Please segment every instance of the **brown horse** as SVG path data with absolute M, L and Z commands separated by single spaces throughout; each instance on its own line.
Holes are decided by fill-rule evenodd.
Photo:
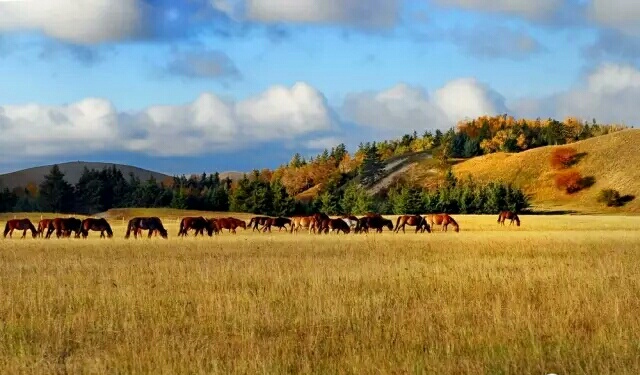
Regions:
M 75 238 L 80 238 L 81 233 L 82 223 L 79 219 L 71 217 L 73 218 L 56 218 L 50 221 L 47 233 L 45 238 L 50 238 L 52 233 L 55 231 L 57 238 L 64 237 L 71 237 L 71 232 L 75 232 Z
M 384 218 L 381 216 L 365 216 L 359 220 L 355 230 L 356 233 L 368 233 L 369 229 L 375 229 L 377 233 L 382 233 L 385 226 L 391 231 L 395 228 L 394 227 L 392 221 Z
M 415 233 L 419 232 L 423 233 L 424 231 L 431 232 L 431 229 L 428 224 L 426 219 L 419 215 L 402 215 L 397 218 L 396 225 L 394 232 L 398 233 L 401 228 L 405 234 L 405 226 L 407 225 L 416 227 Z
M 513 224 L 515 220 L 517 226 L 519 227 L 520 225 L 520 220 L 517 214 L 513 212 L 509 211 L 503 211 L 499 214 L 497 222 L 503 226 L 505 225 L 505 220 L 510 220 L 510 225 L 514 225 Z
M 216 219 L 216 226 L 217 230 L 216 233 L 221 231 L 226 228 L 230 233 L 236 234 L 236 228 L 241 227 L 246 228 L 246 223 L 240 219 L 230 218 L 220 218 Z
M 189 230 L 195 230 L 195 238 L 199 234 L 204 236 L 204 231 L 207 227 L 207 220 L 203 217 L 186 217 L 181 220 L 180 227 L 178 235 L 183 237 L 188 235 Z
M 14 230 L 22 230 L 23 234 L 21 237 L 21 239 L 27 238 L 26 237 L 27 230 L 31 230 L 33 238 L 37 238 L 37 230 L 29 219 L 14 219 L 7 221 L 3 235 L 5 239 L 8 233 L 10 238 L 12 238 L 12 234 Z
M 39 221 L 37 231 L 37 236 L 39 237 L 43 237 L 45 236 L 50 224 L 53 219 L 43 219 Z
M 237 229 L 239 226 L 245 230 L 247 229 L 247 225 L 245 221 L 232 217 L 228 217 L 227 219 L 235 223 Z
M 455 232 L 459 232 L 459 226 L 457 222 L 453 218 L 447 214 L 430 214 L 427 218 L 431 226 L 438 225 L 442 225 L 442 231 L 447 232 L 449 224 L 453 226 Z
M 286 232 L 286 225 L 290 225 L 291 227 L 291 219 L 286 218 L 282 217 L 277 217 L 279 218 L 268 218 L 264 223 L 264 225 L 262 231 L 265 232 L 269 231 L 270 233 L 272 227 L 278 227 L 280 232 L 283 228 L 284 228 Z
M 341 231 L 345 234 L 349 234 L 351 230 L 349 225 L 342 219 L 324 219 L 319 226 L 318 234 L 322 234 L 324 232 L 326 235 L 329 231 L 333 232 L 334 230 L 338 235 Z
M 312 216 L 298 216 L 291 218 L 291 226 L 290 233 L 298 233 L 299 229 L 304 228 L 308 228 L 310 234 L 312 231 L 315 233 L 318 223 L 316 219 Z
M 257 216 L 251 218 L 248 225 L 253 228 L 252 232 L 258 230 L 258 231 L 262 230 L 258 227 L 260 226 L 264 226 L 269 219 L 271 219 L 270 217 L 262 216 Z
M 167 239 L 168 237 L 168 232 L 164 227 L 161 220 L 157 217 L 137 217 L 130 220 L 127 226 L 127 231 L 125 235 L 125 239 L 129 239 L 132 231 L 135 239 L 142 230 L 148 230 L 148 238 L 152 237 L 153 232 L 157 230 L 160 234 L 162 238 Z
M 113 232 L 109 224 L 106 219 L 102 218 L 98 219 L 92 218 L 88 218 L 83 220 L 81 226 L 82 237 L 86 239 L 88 237 L 89 231 L 100 231 L 100 238 L 107 238 L 105 237 L 112 238 L 113 236 Z M 105 231 L 107 235 L 105 236 Z
M 207 221 L 206 230 L 209 237 L 211 237 L 215 232 L 216 236 L 219 232 L 217 224 L 217 218 L 208 218 Z

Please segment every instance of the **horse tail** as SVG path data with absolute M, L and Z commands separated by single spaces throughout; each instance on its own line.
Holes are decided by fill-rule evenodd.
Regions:
M 134 222 L 134 219 L 132 219 L 128 222 L 127 229 L 125 236 L 125 239 L 128 239 L 130 237 L 130 233 L 131 233 Z
M 179 231 L 178 236 L 180 236 L 184 234 L 186 235 L 186 233 L 184 233 L 185 222 L 185 218 L 183 218 L 180 223 Z
M 497 223 L 500 223 L 502 218 L 502 213 L 503 212 L 499 213 L 497 221 Z
M 10 225 L 8 220 L 7 223 L 6 222 L 4 231 L 3 235 L 5 239 L 7 235 L 10 230 Z

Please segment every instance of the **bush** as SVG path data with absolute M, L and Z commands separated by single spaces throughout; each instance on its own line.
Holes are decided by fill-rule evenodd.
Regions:
M 582 175 L 578 171 L 573 169 L 557 173 L 555 179 L 555 183 L 557 188 L 565 191 L 569 194 L 575 193 L 581 190 L 584 186 Z
M 577 157 L 577 149 L 570 147 L 561 147 L 553 150 L 551 156 L 551 165 L 553 169 L 559 170 L 568 168 L 575 164 Z
M 622 199 L 620 194 L 617 190 L 611 189 L 604 189 L 600 191 L 600 192 L 597 198 L 598 202 L 605 204 L 609 207 L 618 207 L 622 205 Z

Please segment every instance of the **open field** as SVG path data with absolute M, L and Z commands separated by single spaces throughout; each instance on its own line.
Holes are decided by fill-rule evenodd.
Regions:
M 7 373 L 345 373 L 640 374 L 640 217 L 592 216 L 526 216 L 521 228 L 498 227 L 493 216 L 456 216 L 463 230 L 459 233 L 356 235 L 262 234 L 240 231 L 236 236 L 225 234 L 212 238 L 177 239 L 178 224 L 167 220 L 170 240 L 123 240 L 124 224 L 114 220 L 115 239 L 99 240 L 94 232 L 88 240 L 0 240 L 0 368 Z

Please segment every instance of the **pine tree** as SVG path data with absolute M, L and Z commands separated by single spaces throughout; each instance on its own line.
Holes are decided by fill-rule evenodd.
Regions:
M 285 188 L 279 180 L 277 180 L 272 184 L 271 188 L 273 196 L 273 207 L 272 212 L 274 216 L 288 216 L 292 214 L 295 210 L 295 199 L 292 197 L 290 197 Z
M 374 142 L 370 147 L 367 148 L 365 154 L 364 159 L 360 168 L 361 183 L 365 186 L 371 186 L 383 175 L 385 166 L 380 157 L 377 147 Z
M 56 213 L 71 212 L 74 207 L 74 198 L 72 186 L 64 179 L 64 175 L 56 164 L 54 165 L 39 187 L 40 193 L 40 202 L 43 209 L 47 211 Z

